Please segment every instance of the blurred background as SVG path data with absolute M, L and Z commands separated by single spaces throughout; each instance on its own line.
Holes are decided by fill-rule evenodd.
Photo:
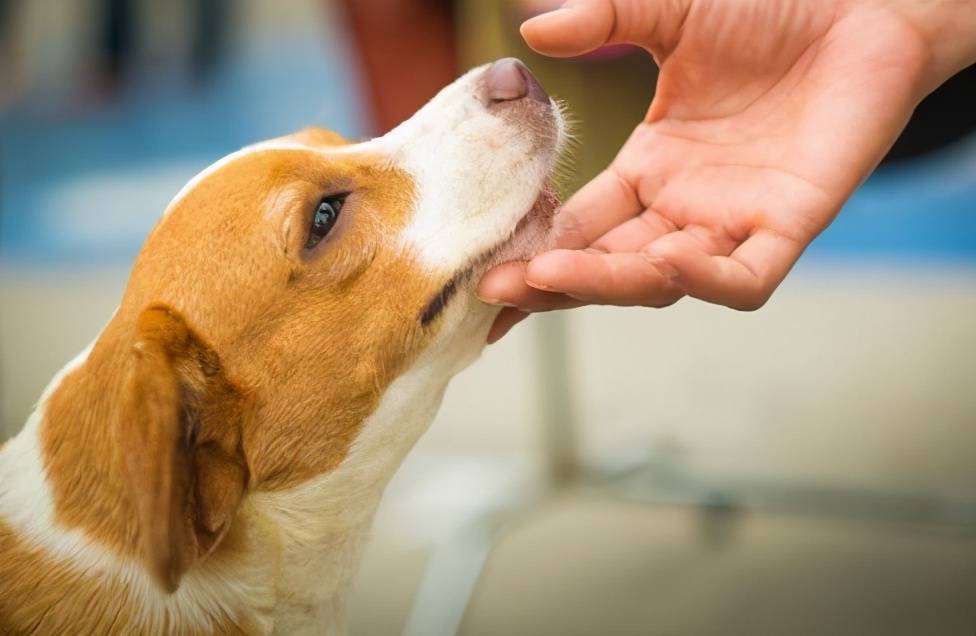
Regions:
M 766 307 L 750 315 L 685 300 L 667 311 L 597 308 L 530 318 L 453 382 L 437 420 L 392 483 L 381 507 L 350 611 L 355 635 L 942 634 L 976 634 L 976 74 L 971 67 L 926 101 L 880 170 L 867 181 Z M 516 33 L 520 21 L 554 3 L 543 0 L 0 0 L 0 440 L 17 433 L 48 379 L 98 332 L 118 303 L 132 258 L 168 201 L 184 182 L 215 159 L 248 143 L 316 123 L 355 139 L 381 133 L 405 118 L 463 69 L 506 55 L 521 56 L 580 122 L 574 173 L 563 186 L 568 193 L 606 164 L 645 111 L 657 73 L 650 57 L 627 48 L 606 49 L 579 60 L 548 60 L 527 52 Z

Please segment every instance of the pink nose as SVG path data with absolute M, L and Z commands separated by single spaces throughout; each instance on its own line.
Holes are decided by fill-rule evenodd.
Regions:
M 519 60 L 515 58 L 504 58 L 495 62 L 485 71 L 484 82 L 484 88 L 485 98 L 491 103 L 511 101 L 528 98 L 545 104 L 549 104 L 549 97 L 538 81 L 527 67 Z

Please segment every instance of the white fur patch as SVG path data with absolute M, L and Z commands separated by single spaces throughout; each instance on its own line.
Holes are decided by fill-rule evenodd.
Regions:
M 564 142 L 564 123 L 558 107 L 550 101 L 553 130 L 550 143 L 542 145 L 537 137 L 540 121 L 533 122 L 487 108 L 478 95 L 483 67 L 474 69 L 444 89 L 411 118 L 379 140 L 381 146 L 386 147 L 399 165 L 413 175 L 418 185 L 418 206 L 402 237 L 403 243 L 435 271 L 454 273 L 481 254 L 509 237 L 519 220 L 530 210 L 540 193 Z M 524 104 L 526 110 L 535 104 Z

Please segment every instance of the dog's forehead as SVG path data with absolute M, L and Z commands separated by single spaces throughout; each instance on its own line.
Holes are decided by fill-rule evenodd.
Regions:
M 224 178 L 236 173 L 245 180 L 243 185 L 250 183 L 257 186 L 257 178 L 287 164 L 296 165 L 296 157 L 272 151 L 308 151 L 305 164 L 309 166 L 309 159 L 321 160 L 326 155 L 325 151 L 354 146 L 352 142 L 335 132 L 326 129 L 314 127 L 307 127 L 288 135 L 252 144 L 226 155 L 208 166 L 188 181 L 177 193 L 164 211 L 164 218 L 180 205 L 204 182 L 212 181 L 213 176 L 219 174 Z M 241 172 L 241 160 L 249 158 L 247 172 Z M 340 167 L 343 161 L 333 161 L 335 167 Z M 260 155 L 260 161 L 253 160 Z

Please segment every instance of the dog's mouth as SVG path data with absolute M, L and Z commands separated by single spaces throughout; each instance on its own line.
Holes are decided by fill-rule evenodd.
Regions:
M 421 313 L 420 321 L 423 326 L 429 325 L 445 308 L 461 287 L 494 266 L 510 261 L 527 260 L 552 247 L 552 232 L 553 222 L 559 208 L 559 197 L 547 179 L 530 210 L 518 221 L 509 235 L 476 257 L 469 263 L 460 269 L 431 299 Z

